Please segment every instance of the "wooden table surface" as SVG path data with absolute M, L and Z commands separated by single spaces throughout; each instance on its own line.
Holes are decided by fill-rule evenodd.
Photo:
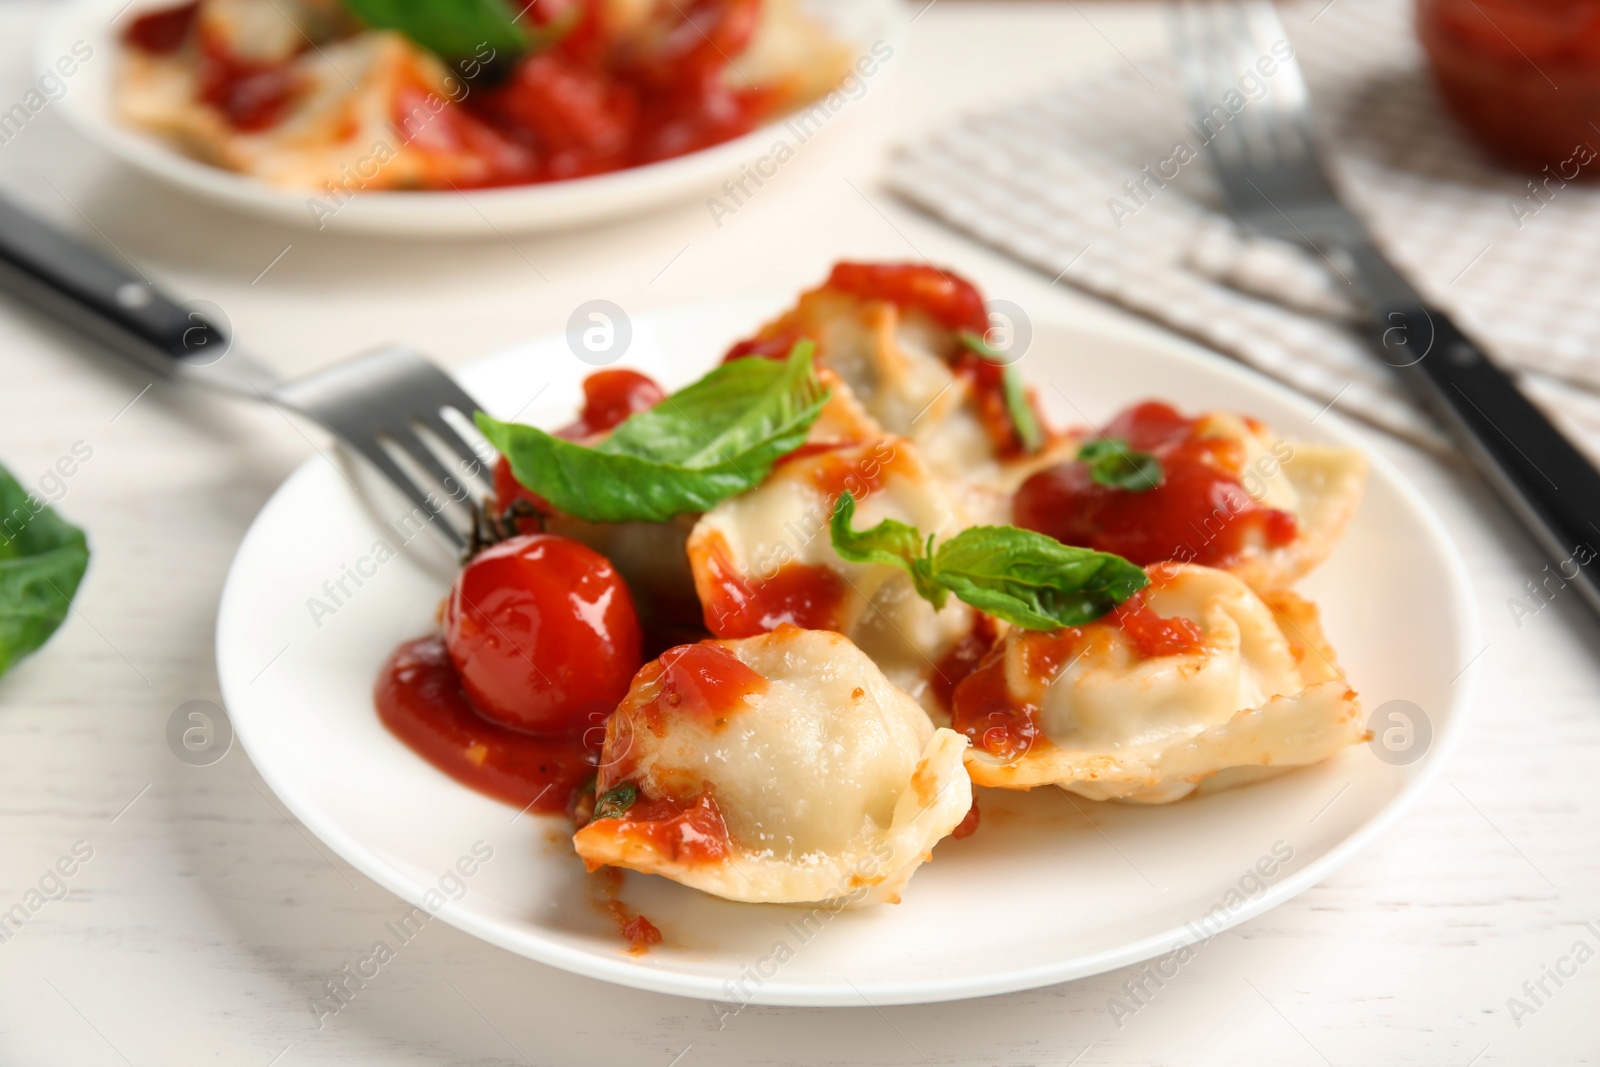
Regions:
M 1390 453 L 1442 515 L 1468 561 L 1488 641 L 1472 730 L 1445 774 L 1401 824 L 1323 885 L 1217 939 L 1131 1019 L 1109 1010 L 1135 969 L 1003 997 L 930 1006 L 821 1010 L 751 1007 L 719 1028 L 707 1005 L 573 978 L 433 923 L 321 1029 L 307 1003 L 344 964 L 359 958 L 402 903 L 341 861 L 285 814 L 238 747 L 210 767 L 181 763 L 166 744 L 168 717 L 187 700 L 219 700 L 211 640 L 219 591 L 237 543 L 268 494 L 311 450 L 316 435 L 267 411 L 187 394 L 107 363 L 72 333 L 8 297 L 0 298 L 0 459 L 29 483 L 79 443 L 93 453 L 66 482 L 60 510 L 90 531 L 95 557 L 72 618 L 46 648 L 0 680 L 0 911 L 43 882 L 53 898 L 0 947 L 0 1065 L 625 1064 L 653 1067 L 783 1063 L 1216 1064 L 1560 1064 L 1600 1058 L 1600 860 L 1591 819 L 1600 813 L 1600 631 L 1570 595 L 1518 623 L 1506 604 L 1544 564 L 1480 488 L 1398 444 Z M 888 77 L 870 84 L 868 116 L 790 166 L 719 227 L 701 202 L 578 234 L 416 244 L 283 229 L 196 203 L 130 174 L 75 137 L 47 107 L 0 147 L 0 183 L 8 194 L 129 258 L 177 292 L 218 304 L 251 348 L 288 372 L 311 368 L 379 341 L 406 339 L 451 365 L 561 326 L 577 303 L 602 296 L 638 312 L 697 298 L 798 291 L 838 257 L 928 257 L 960 266 L 992 293 L 1114 324 L 1122 317 L 945 232 L 886 197 L 874 182 L 874 143 L 1161 48 L 1160 11 L 1144 3 L 942 0 L 920 14 Z M 28 91 L 30 37 L 48 5 L 11 0 L 0 6 L 0 112 Z M 973 922 L 1005 905 L 974 900 Z M 71 877 L 47 878 L 63 856 Z

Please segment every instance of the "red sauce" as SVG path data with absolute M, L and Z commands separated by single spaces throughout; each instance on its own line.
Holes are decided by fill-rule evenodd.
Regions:
M 749 86 L 737 72 L 736 58 L 750 43 L 760 12 L 760 0 L 682 0 L 654 10 L 648 30 L 626 41 L 609 34 L 604 0 L 557 4 L 537 1 L 520 7 L 523 25 L 560 35 L 558 42 L 515 59 L 508 76 L 497 82 L 477 74 L 483 63 L 468 60 L 444 87 L 454 99 L 418 112 L 414 106 L 436 90 L 422 85 L 419 100 L 396 98 L 396 129 L 420 150 L 469 159 L 479 166 L 470 176 L 457 167 L 441 167 L 441 177 L 420 179 L 435 188 L 483 187 L 560 180 L 613 171 L 675 157 L 743 135 L 772 115 L 782 94 Z M 285 65 L 253 66 L 223 52 L 203 50 L 200 99 L 217 107 L 237 130 L 266 130 L 281 121 L 296 89 Z M 194 3 L 141 17 L 123 37 L 130 46 L 157 54 L 173 53 L 193 37 Z M 407 124 L 409 116 L 427 114 L 426 122 Z
M 1014 639 L 1023 674 L 1043 687 L 1053 683 L 1064 669 L 1087 650 L 1085 646 L 1108 641 L 1108 630 L 1121 630 L 1141 658 L 1181 654 L 1199 648 L 1203 642 L 1199 626 L 1184 617 L 1160 617 L 1147 605 L 1141 592 L 1091 626 L 1016 633 Z M 967 735 L 975 747 L 1010 761 L 1024 755 L 1043 740 L 1037 721 L 1039 707 L 1013 693 L 1008 685 L 1004 644 L 995 644 L 974 669 L 956 684 L 949 700 L 953 728 Z M 1153 574 L 1153 584 L 1159 584 L 1164 575 Z
M 731 845 L 725 821 L 711 794 L 706 791 L 689 802 L 681 804 L 667 799 L 639 799 L 620 817 L 594 820 L 583 829 L 585 833 L 607 833 L 649 847 L 667 861 L 688 864 L 723 862 L 731 852 Z
M 1009 761 L 1027 754 L 1042 735 L 1037 723 L 1038 706 L 1020 701 L 1012 695 L 1006 680 L 1005 659 L 1001 648 L 996 648 L 980 667 L 965 678 L 954 689 L 951 704 L 952 728 L 966 735 L 975 748 Z
M 989 320 L 982 296 L 975 286 L 960 276 L 927 264 L 892 264 L 841 262 L 834 266 L 825 287 L 867 299 L 882 300 L 902 308 L 920 310 L 948 330 L 968 329 L 982 336 L 989 328 Z
M 482 718 L 469 703 L 441 638 L 433 636 L 405 643 L 392 656 L 380 674 L 374 694 L 379 716 L 386 727 L 432 765 L 468 787 L 515 806 L 543 813 L 562 813 L 595 771 L 598 732 L 588 737 L 552 738 L 529 735 Z
M 576 422 L 558 432 L 557 436 L 577 440 L 614 429 L 632 415 L 652 408 L 667 396 L 661 386 L 648 376 L 632 370 L 619 368 L 602 370 L 590 374 L 583 383 L 584 402 Z
M 729 649 L 711 641 L 671 648 L 641 670 L 634 683 L 634 693 L 653 684 L 656 688 L 653 696 L 646 702 L 633 708 L 658 736 L 664 734 L 666 717 L 692 715 L 708 721 L 716 728 L 725 725 L 728 719 L 746 707 L 746 697 L 767 691 L 768 679 L 747 666 Z M 602 771 L 598 788 L 601 793 L 611 788 L 622 776 L 609 767 Z
M 975 798 L 971 807 L 960 823 L 953 829 L 950 836 L 954 839 L 960 840 L 970 836 L 978 829 L 980 821 L 980 814 L 977 801 Z
M 123 35 L 124 42 L 132 47 L 150 54 L 162 55 L 176 52 L 188 38 L 199 8 L 199 0 L 141 15 L 133 21 Z
M 1437 86 L 1447 105 L 1487 150 L 1506 161 L 1531 170 L 1549 165 L 1557 174 L 1545 197 L 1554 193 L 1563 180 L 1597 176 L 1593 163 L 1600 138 L 1594 126 L 1600 125 L 1600 4 L 1592 0 L 1419 0 L 1416 25 Z M 1550 181 L 1535 173 L 1535 181 Z
M 602 914 L 614 922 L 619 934 L 628 945 L 628 952 L 633 955 L 641 955 L 648 951 L 649 947 L 662 941 L 661 931 L 644 916 L 631 910 L 619 898 L 625 874 L 620 869 L 607 867 L 593 873 L 590 885 L 592 892 L 591 901 Z
M 954 691 L 961 681 L 973 673 L 994 646 L 997 635 L 993 617 L 977 612 L 972 630 L 946 652 L 937 663 L 930 683 L 933 694 L 939 705 L 948 711 L 952 707 Z
M 778 360 L 787 359 L 795 344 L 804 337 L 801 331 L 794 328 L 781 330 L 768 337 L 757 337 L 739 341 L 728 350 L 723 359 L 724 363 L 748 356 L 755 356 Z
M 847 581 L 833 569 L 794 562 L 784 563 L 769 577 L 742 575 L 729 561 L 725 542 L 716 534 L 700 562 L 703 578 L 699 585 L 706 627 L 717 637 L 742 638 L 769 632 L 786 623 L 806 629 L 842 630 L 843 609 L 851 590 Z
M 884 487 L 890 474 L 894 472 L 901 454 L 892 440 L 879 440 L 868 453 L 859 453 L 854 445 L 841 445 L 836 442 L 809 442 L 779 460 L 775 470 L 801 460 L 812 460 L 804 475 L 827 498 L 826 513 L 830 515 L 839 498 L 848 491 L 860 502 Z
M 299 76 L 285 64 L 265 64 L 242 59 L 231 52 L 224 41 L 202 32 L 199 63 L 199 99 L 220 110 L 234 128 L 247 132 L 258 132 L 274 126 L 284 115 L 300 88 Z
M 1292 513 L 1262 506 L 1251 498 L 1240 481 L 1245 456 L 1236 441 L 1196 436 L 1198 420 L 1186 419 L 1165 403 L 1147 402 L 1124 411 L 1105 428 L 1105 436 L 1125 439 L 1132 448 L 1156 454 L 1166 474 L 1161 487 L 1136 493 L 1092 482 L 1086 463 L 1072 462 L 1045 469 L 1024 482 L 1014 498 L 1014 521 L 1018 526 L 1042 532 L 1066 543 L 1118 554 L 1142 566 L 1170 559 L 1226 567 L 1258 546 L 1277 547 L 1291 542 L 1298 530 Z
M 1150 608 L 1142 591 L 1114 609 L 1110 617 L 1111 623 L 1121 629 L 1141 656 L 1147 658 L 1188 653 L 1203 646 L 1203 635 L 1199 626 L 1189 619 L 1181 616 L 1165 617 L 1158 615 Z

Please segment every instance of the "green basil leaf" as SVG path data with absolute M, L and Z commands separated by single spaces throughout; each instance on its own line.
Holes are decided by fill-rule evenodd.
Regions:
M 447 60 L 454 61 L 483 57 L 480 50 L 487 47 L 497 55 L 515 56 L 529 50 L 532 45 L 529 35 L 516 20 L 517 9 L 505 0 L 344 0 L 344 5 L 368 27 L 397 30 L 421 46 Z
M 1164 471 L 1158 458 L 1150 453 L 1132 449 L 1126 441 L 1118 438 L 1102 438 L 1085 444 L 1079 450 L 1077 458 L 1088 465 L 1091 479 L 1098 484 L 1131 492 L 1142 492 L 1159 487 L 1164 481 Z
M 902 567 L 911 574 L 918 593 L 940 608 L 948 593 L 985 612 L 1025 629 L 1049 630 L 1086 623 L 1101 616 L 1142 589 L 1149 580 L 1142 569 L 1119 556 L 1063 544 L 1045 535 L 1009 526 L 971 527 L 934 548 L 931 535 L 925 545 L 918 529 L 891 518 L 866 531 L 851 528 L 855 499 L 845 492 L 836 504 L 830 527 L 833 546 L 839 557 L 851 562 L 888 564 Z
M 814 370 L 812 343 L 800 342 L 785 362 L 748 358 L 727 363 L 645 412 L 634 414 L 594 448 L 567 441 L 530 426 L 498 422 L 480 411 L 475 419 L 481 431 L 508 460 L 517 479 L 562 512 L 591 522 L 665 522 L 680 514 L 706 511 L 721 501 L 762 483 L 777 461 L 800 446 L 828 398 Z
M 597 820 L 607 818 L 619 818 L 636 803 L 638 793 L 637 786 L 631 782 L 624 782 L 603 794 L 596 801 L 591 820 Z
M 957 334 L 959 341 L 965 346 L 978 355 L 991 362 L 1002 364 L 1006 362 L 1006 354 L 990 345 L 984 335 L 969 329 L 960 329 Z
M 857 563 L 882 563 L 901 567 L 911 574 L 918 593 L 940 608 L 944 606 L 947 594 L 945 590 L 929 581 L 927 572 L 929 550 L 917 528 L 894 519 L 886 519 L 870 529 L 858 531 L 851 527 L 856 506 L 854 495 L 847 491 L 838 498 L 831 520 L 830 530 L 834 551 L 844 560 Z
M 957 332 L 960 342 L 981 357 L 991 362 L 1003 365 L 1003 396 L 1011 421 L 1025 452 L 1036 453 L 1044 446 L 1045 436 L 1027 394 L 1026 384 L 1016 363 L 1007 361 L 1007 354 L 991 346 L 983 335 L 964 329 Z
M 1135 594 L 1149 582 L 1143 570 L 1120 556 L 1063 544 L 1046 535 L 1010 526 L 971 527 L 940 545 L 932 558 L 931 579 L 974 607 L 1026 629 L 1046 630 L 1092 622 Z
M 1035 412 L 1027 394 L 1026 385 L 1016 364 L 1009 364 L 1004 368 L 1003 379 L 1005 401 L 1012 421 L 1025 452 L 1036 453 L 1044 446 L 1045 440 Z
M 21 486 L 4 468 L 0 466 L 0 675 L 15 662 L 44 644 L 64 620 L 88 565 L 89 553 L 84 531 L 66 522 L 36 496 Z

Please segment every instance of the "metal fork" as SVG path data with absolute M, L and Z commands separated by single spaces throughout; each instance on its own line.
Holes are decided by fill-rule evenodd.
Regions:
M 141 277 L 0 198 L 0 283 L 158 375 L 281 406 L 319 424 L 375 467 L 427 518 L 428 523 L 458 550 L 468 549 L 469 535 L 441 515 L 453 505 L 475 526 L 474 491 L 486 485 L 494 453 L 483 443 L 476 448 L 447 421 L 444 412 L 453 411 L 469 423 L 480 406 L 444 372 L 421 355 L 399 346 L 379 349 L 295 380 L 284 380 L 243 351 L 231 348 L 231 339 L 203 313 L 182 307 Z M 432 436 L 443 448 L 430 447 L 424 436 Z M 411 465 L 422 480 L 403 468 Z
M 1600 474 L 1479 347 L 1428 301 L 1386 259 L 1359 218 L 1341 202 L 1318 157 L 1311 126 L 1309 93 L 1283 26 L 1270 0 L 1227 2 L 1182 0 L 1171 8 L 1176 50 L 1197 133 L 1201 135 L 1227 209 L 1249 232 L 1298 244 L 1321 255 L 1367 308 L 1366 337 L 1372 350 L 1390 366 L 1436 415 L 1554 563 L 1559 574 L 1544 578 L 1542 584 L 1574 582 L 1588 605 L 1600 615 L 1600 576 L 1590 564 L 1600 553 Z M 1268 88 L 1264 95 L 1245 94 L 1241 77 L 1248 71 Z

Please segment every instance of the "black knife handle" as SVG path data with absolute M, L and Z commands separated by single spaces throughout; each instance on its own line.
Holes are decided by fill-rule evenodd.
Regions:
M 1380 354 L 1431 407 L 1482 473 L 1515 512 L 1551 560 L 1548 572 L 1532 576 L 1543 601 L 1568 584 L 1573 584 L 1590 606 L 1600 614 L 1600 574 L 1595 561 L 1600 549 L 1600 472 L 1517 387 L 1514 381 L 1440 311 L 1423 305 L 1402 303 L 1383 307 L 1372 328 L 1372 341 Z
M 21 295 L 24 299 L 152 369 L 170 372 L 179 361 L 206 361 L 229 348 L 224 332 L 198 312 L 183 307 L 165 295 L 132 269 L 128 270 L 0 197 L 0 285 Z

